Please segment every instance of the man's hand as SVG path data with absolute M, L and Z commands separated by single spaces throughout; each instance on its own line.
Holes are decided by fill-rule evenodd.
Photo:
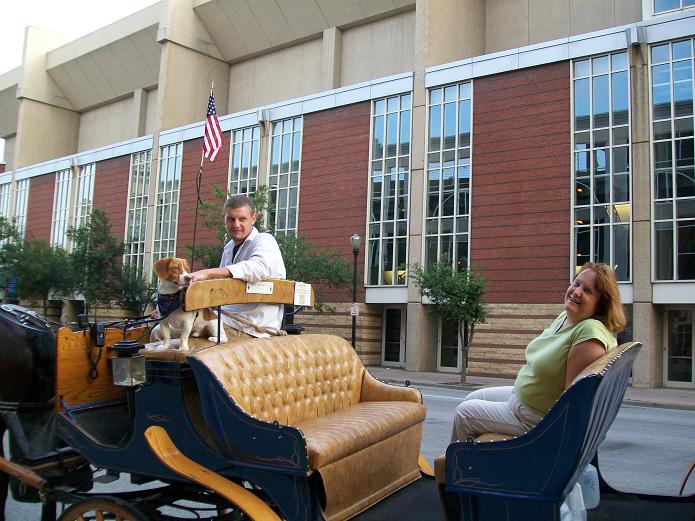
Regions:
M 231 277 L 231 274 L 228 269 L 223 267 L 224 268 L 215 268 L 200 270 L 189 274 L 189 281 L 190 283 L 213 279 L 226 278 Z

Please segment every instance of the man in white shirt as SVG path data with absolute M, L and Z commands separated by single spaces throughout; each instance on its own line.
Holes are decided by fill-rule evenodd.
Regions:
M 191 273 L 191 282 L 220 278 L 232 277 L 251 282 L 256 282 L 267 278 L 286 279 L 286 269 L 276 239 L 268 233 L 261 233 L 255 228 L 256 212 L 253 202 L 246 195 L 233 195 L 225 201 L 223 209 L 226 229 L 231 240 L 225 245 L 219 268 L 205 269 Z M 235 304 L 223 306 L 223 311 L 239 317 L 245 321 L 254 324 L 257 328 L 238 321 L 224 314 L 222 319 L 226 327 L 228 337 L 230 341 L 244 336 L 263 337 L 269 336 L 267 330 L 280 330 L 285 307 L 281 305 L 257 303 L 258 304 Z

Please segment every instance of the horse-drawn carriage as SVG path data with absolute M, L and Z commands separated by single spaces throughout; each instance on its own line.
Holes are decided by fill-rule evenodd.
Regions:
M 419 452 L 426 411 L 418 389 L 388 385 L 372 378 L 346 340 L 330 335 L 294 335 L 220 343 L 194 339 L 191 352 L 142 350 L 149 330 L 136 320 L 108 326 L 86 323 L 77 329 L 61 328 L 56 331 L 39 317 L 13 305 L 0 308 L 0 343 L 9 346 L 0 377 L 5 384 L 0 397 L 4 422 L 10 433 L 12 459 L 0 458 L 0 470 L 12 477 L 10 487 L 16 499 L 43 502 L 43 520 L 56 519 L 56 502 L 64 505 L 59 521 L 91 519 L 166 520 L 180 519 L 329 521 L 361 517 L 365 519 L 559 519 L 563 502 L 596 452 L 619 408 L 639 343 L 626 344 L 582 373 L 540 424 L 525 436 L 509 440 L 478 440 L 452 444 L 436 465 L 436 480 Z M 230 280 L 193 283 L 186 294 L 186 309 L 213 307 L 232 302 L 258 301 L 294 304 L 297 289 L 292 281 L 273 281 L 269 294 L 247 293 L 242 282 Z M 133 486 L 126 492 L 93 493 L 94 481 L 127 474 Z M 672 502 L 683 512 L 695 507 L 694 497 L 669 498 L 642 496 L 636 499 L 647 503 Z

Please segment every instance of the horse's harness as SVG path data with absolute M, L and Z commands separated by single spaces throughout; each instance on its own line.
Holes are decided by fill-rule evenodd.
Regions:
M 30 310 L 21 306 L 10 304 L 0 304 L 0 309 L 5 312 L 13 316 L 21 327 L 41 332 L 46 332 L 53 331 L 53 324 L 45 318 Z M 8 401 L 4 400 L 0 396 L 0 414 L 4 415 L 10 413 L 27 412 L 45 409 L 54 407 L 55 401 L 55 396 L 47 400 L 36 402 L 24 402 Z

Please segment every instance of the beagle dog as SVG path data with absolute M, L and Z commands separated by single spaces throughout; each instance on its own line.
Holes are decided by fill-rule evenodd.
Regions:
M 159 324 L 163 338 L 162 349 L 169 349 L 172 330 L 181 331 L 180 344 L 180 351 L 189 351 L 188 340 L 189 336 L 199 337 L 208 336 L 209 341 L 217 342 L 218 324 L 215 316 L 208 308 L 201 311 L 184 311 L 183 306 L 183 289 L 189 284 L 190 276 L 190 270 L 187 260 L 173 257 L 167 257 L 154 262 L 154 271 L 158 278 L 157 310 L 162 318 Z M 220 342 L 227 342 L 227 338 L 223 327 L 220 333 Z

